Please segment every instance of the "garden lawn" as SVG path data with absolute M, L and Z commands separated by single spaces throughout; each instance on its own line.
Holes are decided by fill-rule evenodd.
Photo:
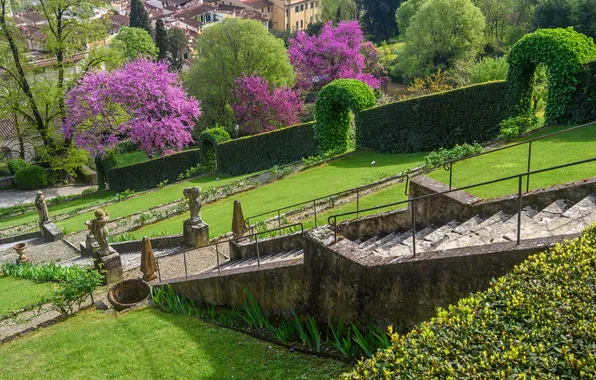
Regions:
M 455 163 L 453 167 L 453 187 L 461 187 L 526 172 L 527 164 L 528 144 L 519 146 Z M 532 149 L 531 170 L 535 170 L 596 157 L 596 124 L 576 131 L 539 140 L 532 143 Z M 579 180 L 596 176 L 596 162 L 592 162 L 534 175 L 530 179 L 530 189 L 549 187 L 553 185 Z M 467 190 L 471 194 L 485 198 L 494 197 L 518 193 L 518 180 L 514 179 Z M 449 172 L 441 168 L 429 174 L 433 178 L 448 183 L 449 179 Z M 570 127 L 568 126 L 554 126 L 541 129 L 525 139 L 530 138 Z M 522 188 L 525 192 L 525 180 Z
M 39 378 L 52 379 L 76 378 L 83 379 L 105 378 L 158 379 L 164 378 L 221 379 L 310 379 L 333 378 L 347 368 L 342 362 L 294 353 L 289 353 L 287 349 L 260 341 L 240 333 L 206 324 L 197 319 L 169 314 L 153 309 L 145 309 L 119 315 L 102 313 L 97 311 L 84 312 L 54 326 L 39 330 L 27 336 L 0 346 L 0 378 L 21 379 Z
M 233 204 L 235 200 L 239 200 L 242 204 L 244 216 L 247 217 L 318 197 L 374 182 L 383 178 L 393 176 L 422 164 L 425 153 L 403 154 L 383 154 L 365 150 L 361 150 L 313 168 L 302 171 L 272 183 L 204 206 L 201 211 L 202 217 L 210 226 L 210 235 L 214 237 L 221 236 L 231 230 Z M 182 233 L 182 223 L 189 215 L 184 214 L 144 227 L 130 234 L 136 238 Z M 262 218 L 261 220 L 278 215 L 273 213 Z M 375 166 L 371 165 L 371 161 L 375 161 Z
M 40 283 L 8 276 L 0 275 L 0 316 L 16 311 L 28 306 L 36 304 L 41 301 L 42 298 L 51 294 L 53 287 L 53 283 Z

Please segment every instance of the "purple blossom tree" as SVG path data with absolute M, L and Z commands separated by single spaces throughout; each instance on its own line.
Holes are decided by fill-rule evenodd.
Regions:
M 371 88 L 379 88 L 381 84 L 380 71 L 375 65 L 371 65 L 379 57 L 376 48 L 370 43 L 365 43 L 360 25 L 357 21 L 342 21 L 334 28 L 330 21 L 323 27 L 319 36 L 309 36 L 306 32 L 299 31 L 295 39 L 290 39 L 288 52 L 297 74 L 297 87 L 306 90 L 316 90 L 336 79 L 357 79 L 368 84 Z
M 192 142 L 191 132 L 194 126 L 194 120 L 200 116 L 199 102 L 192 97 L 188 97 L 176 73 L 168 72 L 168 65 L 145 58 L 138 58 L 111 72 L 92 72 L 84 76 L 76 87 L 68 92 L 66 100 L 67 115 L 63 127 L 65 136 L 73 139 L 77 147 L 86 149 L 93 155 L 103 157 L 106 150 L 112 148 L 122 140 L 129 139 L 147 153 L 148 157 L 161 156 L 181 149 Z
M 237 121 L 245 134 L 255 134 L 298 123 L 301 110 L 303 105 L 297 92 L 285 87 L 281 87 L 277 88 L 269 84 L 267 79 L 257 76 L 247 76 L 245 75 L 241 78 L 236 78 L 233 90 L 233 95 L 237 102 L 233 106 Z

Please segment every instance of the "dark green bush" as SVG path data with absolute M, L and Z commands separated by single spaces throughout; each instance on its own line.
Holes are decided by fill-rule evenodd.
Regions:
M 521 115 L 519 116 L 511 117 L 504 120 L 500 123 L 500 133 L 502 137 L 509 139 L 519 136 L 519 135 L 535 129 L 538 124 L 538 118 L 534 115 Z
M 317 99 L 315 111 L 316 115 L 316 119 L 314 128 L 315 132 L 315 137 L 319 145 L 320 151 L 325 152 L 330 150 L 347 149 L 349 141 L 349 133 L 352 120 L 350 110 L 356 115 L 362 110 L 376 105 L 376 98 L 372 89 L 366 84 L 358 80 L 352 79 L 340 79 L 335 80 L 324 87 L 320 92 Z
M 231 140 L 230 135 L 222 127 L 217 127 L 215 128 L 207 129 L 200 134 L 198 140 L 199 146 L 201 147 L 202 157 L 201 163 L 204 170 L 209 171 L 214 171 L 217 169 L 216 150 L 216 145 Z
M 27 164 L 23 159 L 12 159 L 8 161 L 8 168 L 11 174 L 15 175 L 18 170 L 28 165 Z
M 357 115 L 356 130 L 356 139 L 358 146 L 371 148 L 384 152 L 418 152 L 435 150 L 441 147 L 473 142 L 484 142 L 499 135 L 499 122 L 505 118 L 504 101 L 508 85 L 504 82 L 489 82 L 435 94 L 410 99 L 364 110 Z
M 136 164 L 109 169 L 107 172 L 108 182 L 111 190 L 122 191 L 129 189 L 136 190 L 155 188 L 160 183 L 164 181 L 173 182 L 177 180 L 180 174 L 184 173 L 189 169 L 200 163 L 201 157 L 200 149 L 193 149 Z
M 108 182 L 108 176 L 107 174 L 110 169 L 117 166 L 117 161 L 115 152 L 112 150 L 108 150 L 104 157 L 95 157 L 95 162 L 97 177 L 98 184 L 98 188 L 100 191 L 106 189 L 106 185 Z
M 457 145 L 453 148 L 449 149 L 442 148 L 436 151 L 429 153 L 425 158 L 425 164 L 428 169 L 438 167 L 443 165 L 445 161 L 452 160 L 473 155 L 482 152 L 483 149 L 482 146 L 477 143 L 469 144 L 465 143 L 461 145 Z
M 573 96 L 566 118 L 577 123 L 587 123 L 596 120 L 596 60 L 585 64 L 577 75 L 577 79 L 579 80 L 576 91 Z
M 357 364 L 353 372 L 343 375 L 344 379 L 377 379 L 400 378 L 423 379 L 514 379 L 518 378 L 547 379 L 564 378 L 575 379 L 596 377 L 596 357 L 593 352 L 596 345 L 596 309 L 594 305 L 594 274 L 596 270 L 596 224 L 584 231 L 579 239 L 563 244 L 558 244 L 546 252 L 533 255 L 507 275 L 492 282 L 488 290 L 461 300 L 447 310 L 439 309 L 435 318 L 422 324 L 404 336 L 393 334 L 391 347 L 376 354 L 374 358 Z
M 268 169 L 276 165 L 282 165 L 298 161 L 302 158 L 317 154 L 317 143 L 314 137 L 313 123 L 306 123 L 252 136 L 244 137 L 216 145 L 218 171 L 236 175 L 255 172 L 261 170 Z
M 23 190 L 30 190 L 42 188 L 49 185 L 48 177 L 46 171 L 41 167 L 37 165 L 30 165 L 21 168 L 16 172 L 15 177 L 15 185 L 18 189 Z

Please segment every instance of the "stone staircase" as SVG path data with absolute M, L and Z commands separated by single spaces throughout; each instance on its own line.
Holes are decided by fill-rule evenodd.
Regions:
M 260 265 L 280 264 L 281 265 L 298 263 L 303 261 L 304 253 L 304 249 L 297 249 L 291 251 L 271 254 L 260 256 Z M 225 262 L 220 265 L 220 272 L 223 272 L 248 268 L 255 269 L 257 268 L 258 262 L 256 257 L 243 260 L 230 260 Z M 204 273 L 217 273 L 218 271 L 217 267 L 213 267 L 203 272 Z
M 438 226 L 430 226 L 416 231 L 416 253 L 441 251 L 452 249 L 506 242 L 514 242 L 517 238 L 517 229 L 518 215 L 506 213 L 502 211 L 488 217 L 477 215 L 461 223 L 454 220 L 444 225 Z M 528 206 L 524 208 L 521 214 L 521 240 L 551 237 L 576 233 L 596 221 L 596 193 L 588 196 L 575 204 L 567 200 L 560 199 L 539 211 Z M 349 246 L 357 251 L 360 257 L 378 257 L 387 259 L 391 263 L 412 257 L 412 231 L 408 230 L 362 238 L 352 241 L 345 238 L 330 246 L 341 244 Z

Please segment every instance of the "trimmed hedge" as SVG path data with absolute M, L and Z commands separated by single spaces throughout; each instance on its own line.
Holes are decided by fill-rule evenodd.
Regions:
M 36 165 L 29 165 L 22 167 L 16 172 L 15 177 L 15 185 L 18 189 L 23 190 L 32 190 L 42 188 L 49 185 L 48 177 L 45 169 L 40 166 Z
M 596 60 L 584 64 L 577 76 L 579 83 L 571 101 L 566 118 L 571 120 L 576 123 L 587 123 L 596 120 Z
M 164 181 L 173 182 L 177 180 L 180 174 L 199 164 L 201 159 L 200 149 L 193 149 L 136 164 L 109 169 L 107 172 L 108 181 L 110 189 L 118 191 L 147 189 L 157 187 L 158 184 Z
M 506 117 L 505 104 L 507 84 L 503 81 L 474 85 L 458 89 L 397 102 L 361 111 L 356 117 L 356 140 L 358 146 L 371 148 L 383 152 L 411 152 L 430 151 L 444 147 L 451 147 L 462 143 L 484 142 L 499 135 L 499 123 Z
M 297 161 L 304 157 L 316 154 L 318 150 L 317 143 L 314 137 L 313 122 L 310 122 L 280 129 L 252 136 L 244 137 L 219 144 L 216 148 L 217 164 L 218 171 L 235 175 L 254 172 L 270 168 L 276 165 L 283 165 Z
M 198 138 L 198 143 L 202 151 L 201 164 L 206 171 L 214 171 L 217 169 L 216 152 L 215 145 L 231 140 L 230 136 L 227 131 L 220 127 L 215 128 L 207 129 L 200 134 Z
M 343 375 L 343 379 L 377 379 L 400 378 L 425 379 L 513 379 L 596 378 L 596 309 L 594 305 L 594 284 L 596 269 L 596 224 L 583 232 L 580 238 L 532 256 L 507 275 L 492 282 L 488 290 L 464 299 L 447 310 L 439 309 L 435 318 L 422 324 L 405 336 L 393 335 L 390 348 L 357 365 L 353 372 Z

